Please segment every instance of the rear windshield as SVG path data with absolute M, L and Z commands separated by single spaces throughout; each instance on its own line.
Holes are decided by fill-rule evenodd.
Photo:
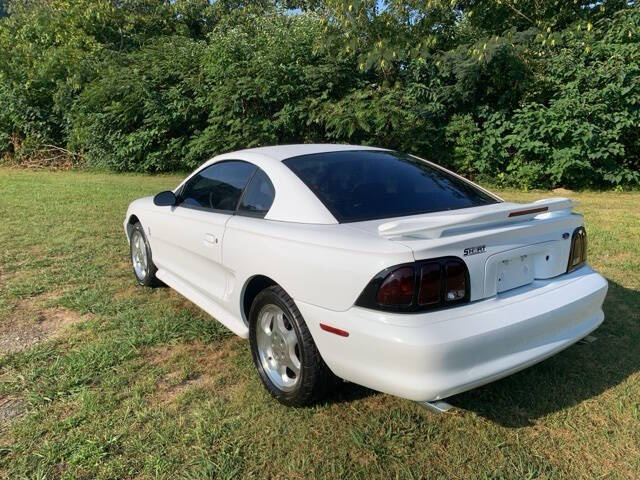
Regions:
M 460 209 L 498 203 L 496 199 L 471 184 L 427 163 L 406 155 L 395 152 L 377 151 L 342 151 L 293 157 L 283 161 L 317 196 L 331 212 L 339 222 L 354 222 Z

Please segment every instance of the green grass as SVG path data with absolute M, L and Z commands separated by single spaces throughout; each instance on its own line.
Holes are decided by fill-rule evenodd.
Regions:
M 455 413 L 437 416 L 413 403 L 348 384 L 322 405 L 301 410 L 282 407 L 265 394 L 251 363 L 248 346 L 170 289 L 143 289 L 134 285 L 122 223 L 128 201 L 174 186 L 179 178 L 69 172 L 57 173 L 0 169 L 0 333 L 56 312 L 73 320 L 60 334 L 20 352 L 0 357 L 0 398 L 18 402 L 24 413 L 0 430 L 0 475 L 9 478 L 344 478 L 640 478 L 640 193 L 577 193 L 589 233 L 590 263 L 609 279 L 610 289 L 605 305 L 606 320 L 592 345 L 578 345 L 528 370 L 451 399 Z M 528 201 L 551 195 L 547 192 L 500 192 L 506 199 Z

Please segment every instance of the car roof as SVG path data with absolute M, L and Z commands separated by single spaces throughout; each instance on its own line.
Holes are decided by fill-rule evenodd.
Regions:
M 259 147 L 241 150 L 220 155 L 214 158 L 214 160 L 220 157 L 228 157 L 231 155 L 243 155 L 245 154 L 258 155 L 278 161 L 282 161 L 289 158 L 304 155 L 341 151 L 376 150 L 382 151 L 387 150 L 382 148 L 366 146 L 341 144 L 292 144 L 288 145 L 283 145 Z
M 373 147 L 353 145 L 325 144 L 293 144 L 253 148 L 220 154 L 207 161 L 193 173 L 214 163 L 231 160 L 247 161 L 259 167 L 268 175 L 276 190 L 274 201 L 265 219 L 272 220 L 316 224 L 337 224 L 335 217 L 299 177 L 281 161 L 297 156 L 344 151 L 389 151 L 386 149 Z

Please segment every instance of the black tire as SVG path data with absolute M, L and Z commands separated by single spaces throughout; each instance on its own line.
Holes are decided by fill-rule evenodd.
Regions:
M 287 406 L 308 406 L 319 402 L 340 384 L 341 380 L 332 373 L 322 358 L 304 320 L 297 307 L 291 298 L 281 287 L 274 285 L 260 292 L 253 301 L 250 311 L 249 320 L 249 336 L 253 361 L 258 371 L 261 381 L 269 393 L 281 403 Z M 260 359 L 257 338 L 258 319 L 261 311 L 266 305 L 275 305 L 283 311 L 286 319 L 296 335 L 298 348 L 298 357 L 300 361 L 300 376 L 293 390 L 285 391 L 279 388 L 269 377 Z
M 156 277 L 157 268 L 156 267 L 152 260 L 152 253 L 142 225 L 137 221 L 131 228 L 129 236 L 130 240 L 130 259 L 132 263 L 132 270 L 137 281 L 141 286 L 150 287 L 155 287 L 161 285 L 161 283 Z M 134 260 L 134 240 L 138 234 L 143 242 L 147 260 L 146 265 L 141 274 L 137 272 Z

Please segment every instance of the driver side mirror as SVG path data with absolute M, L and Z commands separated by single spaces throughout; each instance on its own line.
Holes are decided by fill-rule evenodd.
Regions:
M 154 205 L 159 206 L 175 206 L 177 202 L 177 198 L 173 191 L 164 191 L 157 194 L 153 199 Z

